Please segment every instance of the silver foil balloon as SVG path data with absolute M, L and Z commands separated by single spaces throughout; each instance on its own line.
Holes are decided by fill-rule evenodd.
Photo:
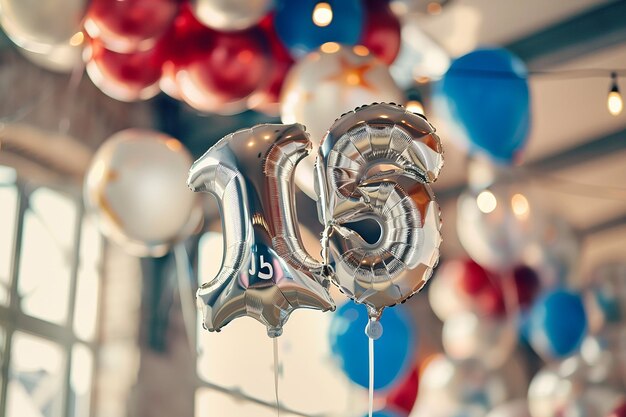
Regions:
M 372 318 L 378 318 L 384 308 L 404 301 L 422 288 L 438 262 L 441 224 L 439 207 L 428 183 L 436 180 L 443 163 L 441 143 L 433 128 L 424 116 L 412 113 L 395 104 L 375 104 L 361 107 L 340 117 L 329 130 L 320 147 L 316 165 L 316 185 L 319 193 L 318 208 L 328 240 L 325 244 L 324 258 L 335 270 L 333 281 L 347 296 L 366 305 Z M 360 223 L 364 228 L 358 232 L 354 226 Z
M 193 191 L 211 193 L 218 201 L 222 218 L 225 251 L 222 266 L 216 277 L 201 286 L 196 296 L 203 310 L 205 327 L 210 331 L 218 330 L 237 317 L 250 316 L 265 324 L 270 337 L 279 336 L 291 312 L 297 308 L 311 308 L 323 310 L 334 310 L 335 306 L 328 292 L 325 268 L 304 250 L 297 225 L 293 176 L 296 165 L 311 150 L 311 143 L 301 124 L 285 125 L 267 124 L 236 132 L 223 138 L 194 163 L 189 173 L 188 184 Z

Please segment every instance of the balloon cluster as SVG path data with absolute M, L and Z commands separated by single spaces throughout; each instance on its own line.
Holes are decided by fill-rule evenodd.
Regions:
M 385 0 L 348 0 L 330 4 L 316 1 L 250 0 L 45 0 L 36 6 L 16 0 L 1 0 L 0 5 L 0 22 L 8 35 L 21 49 L 26 56 L 48 68 L 62 71 L 81 66 L 81 48 L 89 77 L 107 95 L 122 101 L 144 100 L 153 97 L 161 90 L 201 111 L 230 114 L 253 108 L 276 113 L 282 85 L 287 73 L 296 61 L 328 42 L 356 47 L 360 56 L 376 56 L 385 64 L 390 64 L 398 54 L 400 43 L 400 24 Z

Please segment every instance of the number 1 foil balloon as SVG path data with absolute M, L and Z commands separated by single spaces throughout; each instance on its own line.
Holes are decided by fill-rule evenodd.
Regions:
M 266 124 L 238 131 L 223 138 L 192 165 L 188 180 L 189 187 L 196 192 L 209 192 L 217 198 L 222 218 L 225 250 L 222 266 L 216 277 L 201 286 L 196 295 L 204 313 L 204 326 L 210 331 L 218 331 L 232 320 L 242 316 L 250 316 L 265 324 L 270 337 L 279 336 L 291 312 L 298 308 L 310 308 L 322 310 L 334 310 L 335 306 L 327 290 L 328 281 L 325 267 L 304 251 L 295 211 L 294 169 L 300 160 L 306 156 L 312 146 L 303 126 L 298 124 L 288 125 Z
M 320 218 L 325 226 L 324 258 L 336 270 L 332 280 L 347 296 L 368 307 L 370 318 L 376 322 L 384 308 L 403 302 L 423 287 L 438 262 L 441 237 L 440 210 L 429 184 L 435 181 L 443 164 L 442 146 L 434 128 L 423 116 L 407 111 L 402 107 L 394 104 L 374 104 L 361 107 L 340 117 L 329 130 L 320 146 L 316 167 L 316 185 L 320 195 L 318 206 Z M 372 227 L 364 226 L 374 220 L 379 228 L 372 239 Z

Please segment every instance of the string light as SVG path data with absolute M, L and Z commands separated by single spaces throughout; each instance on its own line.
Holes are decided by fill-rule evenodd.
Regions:
M 329 3 L 323 2 L 319 2 L 314 8 L 312 17 L 314 24 L 320 27 L 325 27 L 329 25 L 332 21 L 333 17 L 333 12 L 331 7 Z
M 616 116 L 622 113 L 623 107 L 623 101 L 621 95 L 619 91 L 617 80 L 617 74 L 613 71 L 611 75 L 612 82 L 610 90 L 607 99 L 607 107 L 611 115 Z

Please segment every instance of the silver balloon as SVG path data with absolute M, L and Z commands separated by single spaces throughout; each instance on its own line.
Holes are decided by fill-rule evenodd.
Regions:
M 82 23 L 89 1 L 85 0 L 0 0 L 0 24 L 11 40 L 19 46 L 29 51 L 42 54 L 48 53 L 58 45 L 69 43 L 70 39 L 81 30 Z
M 466 311 L 454 315 L 446 320 L 443 325 L 442 338 L 443 346 L 446 352 L 451 358 L 459 360 L 475 359 L 491 370 L 499 368 L 511 355 L 517 344 L 518 336 L 517 330 L 518 326 L 517 321 L 511 317 L 482 317 L 471 311 Z
M 223 31 L 232 31 L 246 29 L 256 24 L 270 11 L 274 4 L 274 0 L 191 0 L 191 5 L 195 15 L 199 21 L 212 28 Z
M 145 129 L 127 129 L 110 137 L 95 154 L 85 178 L 84 197 L 86 207 L 97 214 L 101 232 L 133 254 L 139 256 L 163 256 L 173 243 L 185 239 L 197 228 L 202 216 L 197 197 L 179 185 L 184 181 L 188 167 L 192 160 L 191 155 L 178 140 L 161 133 Z
M 401 106 L 390 104 L 373 104 L 345 114 L 333 124 L 320 146 L 316 167 L 316 186 L 319 191 L 318 210 L 329 237 L 329 251 L 325 255 L 335 269 L 334 282 L 347 296 L 367 306 L 371 317 L 379 317 L 384 308 L 404 301 L 422 288 L 431 275 L 439 259 L 440 231 L 441 223 L 439 207 L 428 183 L 435 181 L 443 164 L 441 143 L 433 128 L 424 117 L 407 111 Z M 363 228 L 357 229 L 359 223 Z
M 294 309 L 303 307 L 324 310 L 334 310 L 334 304 L 327 290 L 328 281 L 325 267 L 304 251 L 294 207 L 295 203 L 293 176 L 296 165 L 311 150 L 311 143 L 302 125 L 277 125 L 267 124 L 236 132 L 223 138 L 194 163 L 189 173 L 188 184 L 193 191 L 211 193 L 218 201 L 222 218 L 225 252 L 222 266 L 216 277 L 201 286 L 196 297 L 203 310 L 205 327 L 211 331 L 219 329 L 237 317 L 250 316 L 265 324 L 270 337 L 280 336 L 283 326 Z
M 306 126 L 313 142 L 313 149 L 316 156 L 318 145 L 337 116 L 354 109 L 364 103 L 381 102 L 405 103 L 404 94 L 391 77 L 388 67 L 368 52 L 363 46 L 349 47 L 333 43 L 323 44 L 320 50 L 309 54 L 294 65 L 286 76 L 281 92 L 281 118 L 283 123 L 301 123 Z M 303 161 L 296 173 L 296 184 L 312 198 L 317 198 L 313 185 L 313 167 L 315 160 L 313 155 Z

